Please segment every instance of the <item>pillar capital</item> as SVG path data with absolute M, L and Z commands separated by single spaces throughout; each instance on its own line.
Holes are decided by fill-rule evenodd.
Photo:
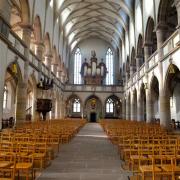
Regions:
M 34 42 L 35 52 L 35 54 L 42 62 L 43 56 L 44 44 L 40 42 Z
M 21 36 L 21 38 L 27 46 L 28 47 L 30 47 L 31 38 L 31 34 L 33 30 L 31 25 L 30 24 L 26 24 L 22 23 L 20 25 L 22 33 Z
M 158 31 L 167 31 L 168 29 L 168 25 L 165 23 L 167 22 L 161 21 L 159 22 L 158 23 L 155 28 L 156 33 Z

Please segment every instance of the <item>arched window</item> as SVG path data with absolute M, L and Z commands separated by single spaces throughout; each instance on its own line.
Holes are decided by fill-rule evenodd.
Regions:
M 78 47 L 75 53 L 74 66 L 74 84 L 81 84 L 81 77 L 80 73 L 82 60 L 81 59 L 81 53 L 79 48 Z
M 7 85 L 4 86 L 4 91 L 3 104 L 3 109 L 6 109 L 7 108 L 8 96 L 8 92 Z
M 80 100 L 78 99 L 74 99 L 73 106 L 73 112 L 75 113 L 79 113 L 80 111 Z
M 106 79 L 106 85 L 112 85 L 113 83 L 113 72 L 114 74 L 113 69 L 113 53 L 111 49 L 109 47 L 106 54 L 106 65 L 108 73 L 107 72 Z
M 110 98 L 109 98 L 106 103 L 106 113 L 113 113 L 114 111 L 114 103 L 112 99 Z

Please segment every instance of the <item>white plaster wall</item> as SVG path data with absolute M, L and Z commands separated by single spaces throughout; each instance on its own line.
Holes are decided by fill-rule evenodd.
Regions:
M 50 37 L 50 41 L 52 45 L 53 35 L 54 23 L 53 14 L 53 10 L 49 5 L 48 3 L 48 7 L 46 12 L 46 16 L 45 31 L 43 32 L 48 32 Z
M 34 11 L 33 16 L 33 20 L 37 14 L 40 18 L 42 30 L 42 35 L 44 33 L 45 19 L 45 15 L 46 5 L 46 1 L 44 0 L 38 1 L 40 0 L 35 0 Z
M 137 45 L 139 35 L 140 33 L 143 37 L 143 30 L 142 15 L 142 11 L 141 4 L 142 3 L 138 2 L 135 8 L 135 31 L 136 45 Z
M 143 3 L 143 22 L 144 34 L 145 34 L 147 22 L 148 18 L 151 17 L 154 19 L 155 19 L 154 14 L 154 1 L 152 0 L 144 0 Z

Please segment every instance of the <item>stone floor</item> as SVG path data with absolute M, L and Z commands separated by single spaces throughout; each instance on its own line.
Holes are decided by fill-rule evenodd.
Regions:
M 58 156 L 47 169 L 46 168 L 38 179 L 39 180 L 128 180 L 128 172 L 124 171 L 121 167 L 121 162 L 118 156 L 116 147 L 112 145 L 103 131 L 100 125 L 96 123 L 90 123 L 85 125 L 72 141 L 68 144 L 62 146 L 60 152 Z

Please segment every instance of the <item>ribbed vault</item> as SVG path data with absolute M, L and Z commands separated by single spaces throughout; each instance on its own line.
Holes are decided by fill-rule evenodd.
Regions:
M 128 31 L 128 24 L 129 20 L 133 18 L 132 4 L 132 0 L 66 0 L 58 6 L 58 0 L 57 1 L 57 10 L 62 18 L 62 25 L 65 31 L 65 36 L 67 37 L 69 45 L 71 48 L 71 50 L 80 42 L 84 39 L 94 37 L 103 39 L 108 42 L 114 47 L 118 47 L 120 42 L 123 37 L 124 31 Z

